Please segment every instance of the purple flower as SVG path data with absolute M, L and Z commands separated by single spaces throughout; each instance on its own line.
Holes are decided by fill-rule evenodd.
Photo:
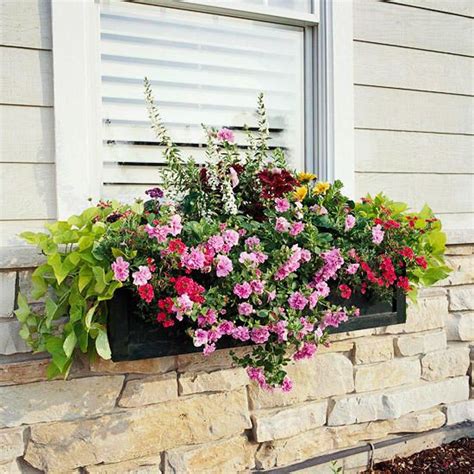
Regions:
M 234 142 L 235 139 L 234 134 L 230 129 L 226 128 L 221 128 L 217 133 L 217 138 L 222 141 L 233 142 Z
M 253 328 L 251 331 L 251 339 L 254 343 L 258 344 L 262 344 L 266 342 L 268 339 L 270 335 L 270 333 L 267 327 L 262 327 L 258 328 Z
M 129 263 L 125 261 L 122 257 L 118 257 L 111 265 L 111 267 L 114 273 L 114 278 L 118 281 L 123 282 L 128 279 L 129 273 Z
M 303 296 L 300 292 L 295 292 L 288 298 L 288 302 L 291 308 L 297 310 L 303 310 L 307 304 L 308 302 L 307 298 Z
M 254 309 L 252 305 L 248 303 L 242 303 L 238 305 L 238 312 L 240 315 L 244 315 L 247 316 L 253 313 L 254 311 Z
M 355 226 L 356 220 L 354 216 L 350 214 L 349 213 L 346 217 L 345 222 L 345 230 L 346 232 L 350 230 Z
M 375 225 L 377 226 L 372 227 L 372 242 L 377 245 L 378 245 L 383 241 L 384 237 L 384 232 L 380 224 Z
M 164 194 L 162 190 L 160 188 L 156 187 L 145 191 L 145 195 L 146 193 L 150 198 L 155 199 L 162 198 Z
M 219 277 L 226 277 L 227 275 L 233 271 L 233 267 L 232 262 L 227 256 L 223 255 L 219 255 L 217 258 L 216 275 Z
M 290 204 L 288 200 L 284 198 L 276 198 L 275 201 L 275 207 L 276 211 L 282 213 L 288 211 L 290 207 Z
M 146 284 L 151 278 L 152 276 L 148 266 L 139 266 L 139 270 L 138 271 L 133 273 L 132 275 L 133 279 L 133 284 L 137 286 L 141 286 Z

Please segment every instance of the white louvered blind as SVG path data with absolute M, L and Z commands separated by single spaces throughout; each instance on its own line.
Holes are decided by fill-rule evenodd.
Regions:
M 244 126 L 255 127 L 257 119 L 255 113 L 257 93 L 264 91 L 272 139 L 269 145 L 284 147 L 293 166 L 302 169 L 304 160 L 303 87 L 303 32 L 301 28 L 151 6 L 110 4 L 101 6 L 101 52 L 104 182 L 104 197 L 129 200 L 142 195 L 143 191 L 159 181 L 158 168 L 164 164 L 160 148 L 150 128 L 143 96 L 143 79 L 146 75 L 151 81 L 162 116 L 174 141 L 198 161 L 203 159 L 205 137 L 200 123 L 216 127 L 227 127 L 234 130 L 239 145 L 245 146 Z

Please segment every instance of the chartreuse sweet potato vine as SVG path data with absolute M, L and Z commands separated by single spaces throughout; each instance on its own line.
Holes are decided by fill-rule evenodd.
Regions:
M 251 352 L 244 357 L 235 359 L 263 388 L 280 387 L 290 391 L 292 383 L 284 369 L 290 361 L 313 357 L 319 344 L 326 343 L 328 329 L 360 314 L 354 302 L 366 298 L 390 300 L 395 291 L 404 291 L 414 300 L 418 286 L 428 286 L 445 277 L 450 272 L 443 259 L 446 239 L 439 222 L 426 205 L 419 214 L 409 212 L 405 204 L 391 201 L 382 194 L 355 203 L 341 194 L 342 182 L 323 183 L 310 173 L 296 173 L 286 164 L 282 150 L 270 151 L 267 142 L 269 137 L 263 101 L 259 99 L 259 132 L 249 136 L 249 147 L 242 152 L 232 131 L 205 129 L 208 140 L 208 159 L 202 168 L 182 157 L 171 141 L 161 121 L 148 84 L 147 95 L 150 117 L 159 140 L 165 145 L 165 155 L 170 165 L 163 175 L 164 186 L 146 191 L 150 199 L 130 205 L 104 201 L 78 215 L 47 226 L 47 233 L 24 233 L 23 238 L 41 250 L 47 259 L 33 274 L 33 298 L 45 298 L 44 313 L 32 311 L 23 295 L 19 296 L 17 314 L 22 326 L 21 334 L 35 351 L 48 351 L 53 358 L 47 375 L 68 374 L 75 350 L 108 359 L 111 355 L 106 332 L 108 302 L 119 288 L 129 292 L 138 307 L 136 315 L 168 331 L 183 330 L 206 355 L 214 351 L 222 338 L 253 344 Z

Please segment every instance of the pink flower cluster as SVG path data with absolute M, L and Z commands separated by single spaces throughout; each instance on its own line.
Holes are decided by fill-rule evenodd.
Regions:
M 280 281 L 284 279 L 292 273 L 297 271 L 300 267 L 301 263 L 309 262 L 311 258 L 311 254 L 308 250 L 300 248 L 296 243 L 291 249 L 292 253 L 290 257 L 277 271 L 274 277 L 275 280 Z
M 342 257 L 340 249 L 336 248 L 332 249 L 322 253 L 321 256 L 324 262 L 323 266 L 315 275 L 313 279 L 313 283 L 317 283 L 331 279 L 336 277 L 337 271 L 341 268 L 344 263 L 344 258 Z

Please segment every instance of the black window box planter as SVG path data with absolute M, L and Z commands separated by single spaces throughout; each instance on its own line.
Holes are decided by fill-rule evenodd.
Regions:
M 136 360 L 199 352 L 203 349 L 194 347 L 192 340 L 186 333 L 183 325 L 177 324 L 170 328 L 164 328 L 160 325 L 147 322 L 136 315 L 134 299 L 131 292 L 126 290 L 118 290 L 112 300 L 108 302 L 109 311 L 108 322 L 108 337 L 114 362 L 129 360 Z M 394 295 L 391 301 L 372 300 L 361 295 L 348 301 L 332 300 L 336 304 L 354 305 L 360 308 L 361 313 L 359 317 L 353 317 L 336 328 L 331 328 L 331 333 L 340 333 L 396 324 L 400 324 L 406 322 L 406 297 L 402 291 L 398 290 Z M 250 344 L 236 341 L 229 337 L 223 337 L 217 344 L 217 349 L 240 347 Z

